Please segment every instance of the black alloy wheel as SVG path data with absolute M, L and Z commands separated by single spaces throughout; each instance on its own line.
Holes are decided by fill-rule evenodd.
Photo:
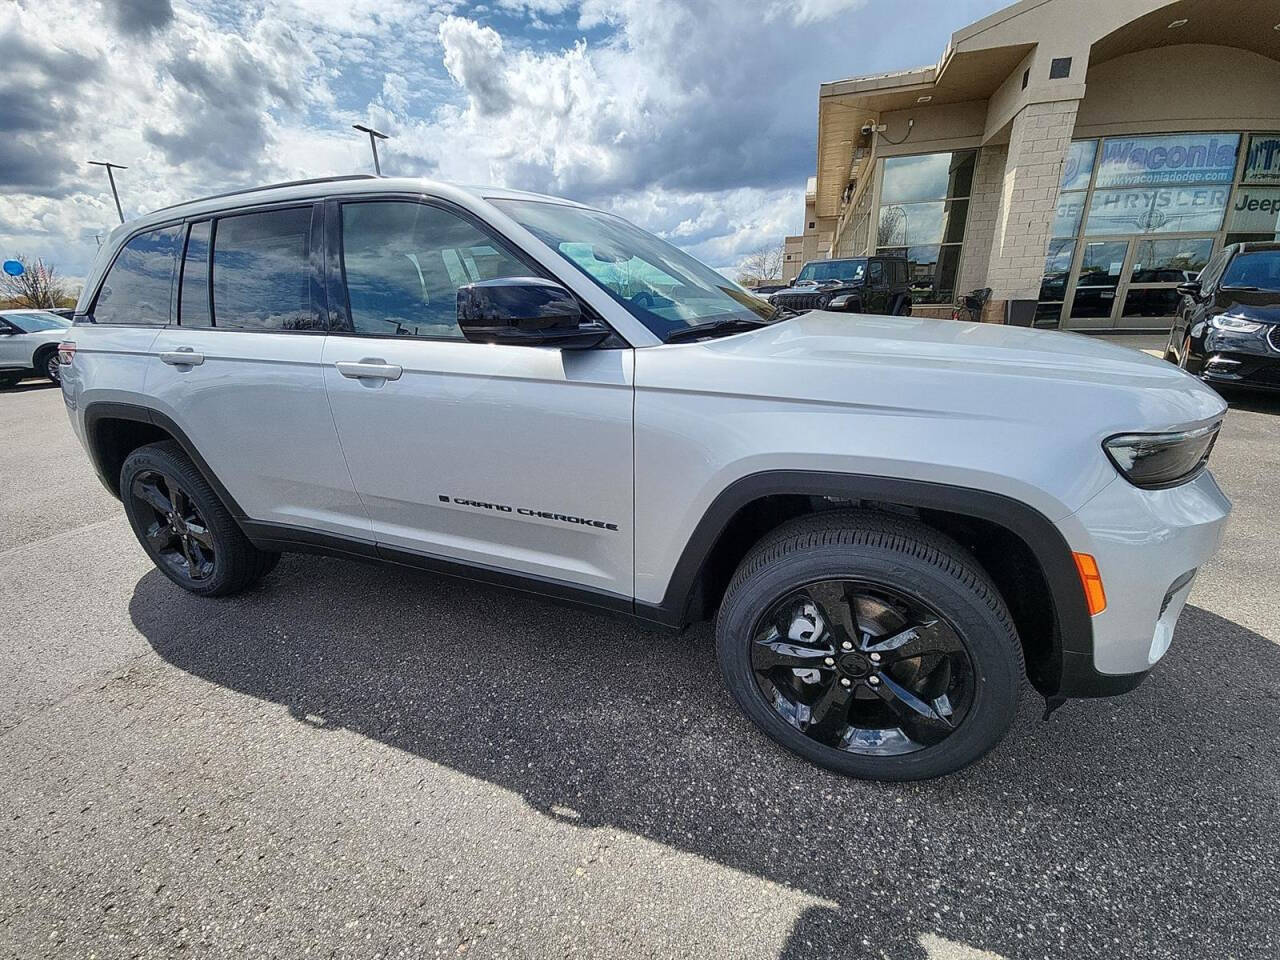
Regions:
M 792 753 L 840 774 L 874 780 L 919 780 L 948 774 L 975 762 L 998 744 L 1014 722 L 1025 665 L 1020 641 L 1003 597 L 971 553 L 954 540 L 914 518 L 863 509 L 823 511 L 786 522 L 755 545 L 742 560 L 724 594 L 716 620 L 717 657 L 727 687 L 744 712 L 767 736 Z
M 786 722 L 820 744 L 857 754 L 888 756 L 910 753 L 938 745 L 962 724 L 974 700 L 974 670 L 965 644 L 954 628 L 934 608 L 887 585 L 855 580 L 823 580 L 792 591 L 772 605 L 757 625 L 751 648 L 751 665 L 759 690 Z
M 196 505 L 175 477 L 153 470 L 146 470 L 136 474 L 132 479 L 129 490 L 135 513 L 141 520 L 142 532 L 154 558 L 166 567 L 171 576 L 194 583 L 208 580 L 214 573 L 217 555 L 214 537 Z

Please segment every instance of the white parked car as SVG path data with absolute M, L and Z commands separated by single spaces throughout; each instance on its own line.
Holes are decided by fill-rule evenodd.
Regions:
M 87 279 L 63 365 L 63 392 L 73 425 L 107 488 L 121 498 L 141 546 L 172 581 L 200 596 L 236 594 L 270 572 L 282 551 L 319 551 L 409 565 L 575 600 L 674 629 L 714 617 L 721 674 L 743 711 L 774 740 L 807 759 L 848 775 L 886 779 L 935 777 L 977 760 L 1008 732 L 1025 678 L 1050 702 L 1131 691 L 1166 653 L 1196 571 L 1218 548 L 1230 505 L 1205 467 L 1226 405 L 1199 380 L 1160 360 L 1078 335 L 900 316 L 789 312 L 769 305 L 664 241 L 610 214 L 550 197 L 405 179 L 346 178 L 265 188 L 161 210 L 114 230 Z
M 10 387 L 29 376 L 44 376 L 57 384 L 60 379 L 57 349 L 72 322 L 49 311 L 38 310 L 14 309 L 0 311 L 0 387 Z

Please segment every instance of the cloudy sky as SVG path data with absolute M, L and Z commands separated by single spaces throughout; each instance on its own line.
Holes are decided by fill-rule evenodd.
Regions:
M 130 167 L 118 176 L 126 217 L 198 195 L 279 180 L 370 171 L 369 150 L 350 124 L 367 122 L 393 135 L 382 151 L 383 172 L 516 187 L 566 196 L 613 210 L 660 234 L 716 267 L 728 268 L 761 244 L 801 230 L 803 180 L 814 171 L 816 93 L 819 82 L 935 62 L 952 31 L 1004 5 L 997 0 L 496 0 L 477 4 L 436 0 L 27 0 L 8 2 L 0 26 L 0 256 L 42 256 L 71 278 L 83 276 L 101 234 L 117 220 L 103 172 L 83 161 L 104 158 Z

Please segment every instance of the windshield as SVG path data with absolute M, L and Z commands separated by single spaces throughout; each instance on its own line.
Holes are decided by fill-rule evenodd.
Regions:
M 587 276 L 662 340 L 674 331 L 711 322 L 740 320 L 757 322 L 769 319 L 775 311 L 771 305 L 663 240 L 619 218 L 599 211 L 542 201 L 494 199 L 495 204 Z
M 24 313 L 8 314 L 4 317 L 16 327 L 26 333 L 63 329 L 71 327 L 71 322 L 54 314 L 40 313 Z
M 862 280 L 868 262 L 864 259 L 840 260 L 812 262 L 805 264 L 796 279 L 797 284 L 809 281 L 820 283 L 835 281 L 847 282 Z
M 1225 271 L 1221 283 L 1223 287 L 1253 287 L 1270 291 L 1280 290 L 1280 250 L 1264 250 L 1244 253 L 1235 258 Z

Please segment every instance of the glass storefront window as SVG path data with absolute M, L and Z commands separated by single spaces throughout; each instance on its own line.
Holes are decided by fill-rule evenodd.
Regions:
M 958 242 L 962 240 L 968 205 L 968 200 L 892 204 L 881 207 L 877 237 L 879 246 L 899 246 L 922 245 Z
M 1034 323 L 1037 326 L 1056 326 L 1059 321 L 1062 305 L 1064 301 L 1076 243 L 1075 239 L 1057 239 L 1050 240 Z
M 1084 211 L 1086 193 L 1082 191 L 1059 194 L 1058 204 L 1052 227 L 1051 236 L 1055 238 L 1068 238 L 1077 236 Z
M 879 252 L 886 255 L 907 257 L 908 263 L 908 280 L 913 303 L 951 303 L 956 297 L 956 279 L 960 258 L 960 244 L 955 244 L 881 248 Z
M 881 163 L 880 206 L 876 223 L 876 247 L 880 252 L 902 254 L 908 258 L 913 301 L 919 303 L 940 303 L 953 301 L 977 154 L 975 150 L 886 158 Z
M 1215 232 L 1221 229 L 1230 189 L 1226 184 L 1220 186 L 1111 189 L 1095 190 L 1088 210 L 1085 231 L 1089 236 L 1102 235 L 1199 232 Z
M 1243 182 L 1250 184 L 1280 184 L 1280 134 L 1255 134 L 1250 137 L 1246 157 Z
M 1086 242 L 1071 310 L 1072 318 L 1097 318 L 1110 316 L 1114 304 L 1116 291 L 1120 281 L 1129 241 L 1111 241 Z
M 1234 178 L 1240 135 L 1217 133 L 1167 135 L 1107 138 L 1103 142 L 1095 185 L 1101 188 L 1144 185 L 1228 183 Z
M 1065 161 L 1059 189 L 1065 191 L 1087 188 L 1092 174 L 1097 148 L 1097 140 L 1072 141 Z
M 1209 261 L 1213 247 L 1213 237 L 1191 239 L 1137 240 L 1130 277 L 1130 283 L 1179 283 L 1194 279 Z
M 886 158 L 883 162 L 883 170 L 880 201 L 882 205 L 907 203 L 970 196 L 976 151 L 961 151 L 954 153 L 942 153 Z
M 1237 188 L 1231 204 L 1227 228 L 1234 233 L 1280 236 L 1280 187 L 1259 187 L 1243 185 Z

